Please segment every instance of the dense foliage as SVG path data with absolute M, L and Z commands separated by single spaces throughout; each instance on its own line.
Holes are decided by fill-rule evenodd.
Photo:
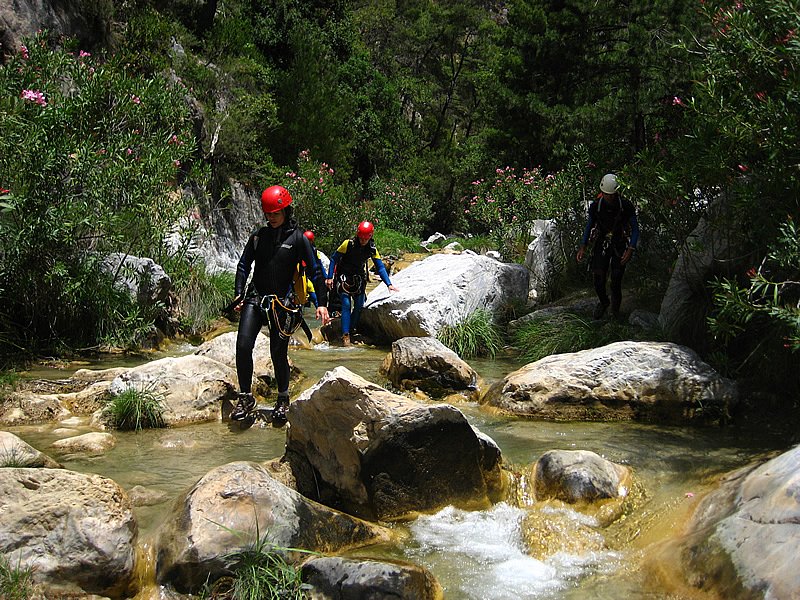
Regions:
M 760 370 L 753 356 L 775 365 L 790 362 L 799 346 L 796 236 L 800 187 L 797 122 L 800 12 L 792 0 L 758 3 L 712 0 L 651 0 L 640 2 L 512 0 L 502 4 L 452 0 L 407 2 L 226 0 L 205 4 L 127 0 L 114 6 L 118 32 L 108 50 L 53 48 L 42 35 L 8 58 L 0 71 L 0 256 L 0 344 L 24 350 L 94 344 L 121 327 L 144 330 L 154 317 L 126 304 L 99 266 L 104 253 L 114 251 L 152 256 L 185 286 L 183 304 L 204 296 L 214 305 L 230 283 L 206 283 L 204 271 L 162 240 L 188 208 L 175 186 L 182 183 L 212 198 L 211 210 L 227 209 L 231 177 L 257 189 L 280 182 L 292 189 L 301 223 L 315 231 L 320 249 L 327 250 L 352 234 L 353 224 L 366 217 L 375 221 L 380 233 L 420 238 L 437 230 L 492 243 L 506 259 L 519 260 L 529 240 L 531 219 L 553 218 L 560 226 L 569 256 L 601 174 L 615 170 L 637 206 L 643 233 L 636 263 L 653 298 L 663 295 L 676 257 L 702 218 L 727 235 L 729 252 L 706 279 L 708 338 L 698 345 L 711 355 L 717 343 L 735 342 L 731 372 Z M 196 332 L 210 319 L 210 311 L 198 310 L 184 326 Z

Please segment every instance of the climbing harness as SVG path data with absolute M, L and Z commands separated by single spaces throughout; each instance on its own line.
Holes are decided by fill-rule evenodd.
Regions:
M 362 293 L 364 287 L 364 279 L 362 275 L 358 274 L 352 274 L 350 275 L 342 274 L 337 277 L 336 289 L 337 293 L 344 293 L 352 296 Z
M 266 295 L 261 298 L 259 304 L 260 308 L 265 312 L 268 318 L 283 339 L 289 339 L 294 332 L 301 326 L 309 341 L 313 340 L 310 328 L 304 319 L 302 306 L 298 306 L 288 297 L 281 300 L 275 295 Z

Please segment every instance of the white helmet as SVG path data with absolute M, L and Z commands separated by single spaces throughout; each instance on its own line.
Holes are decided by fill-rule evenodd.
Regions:
M 609 194 L 613 194 L 617 192 L 619 187 L 615 174 L 607 174 L 602 177 L 600 184 L 600 191 Z

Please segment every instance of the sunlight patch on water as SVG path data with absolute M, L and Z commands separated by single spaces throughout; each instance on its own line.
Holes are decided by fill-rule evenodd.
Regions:
M 527 511 L 500 502 L 488 511 L 464 511 L 449 506 L 435 515 L 420 516 L 410 527 L 413 539 L 412 545 L 405 550 L 409 559 L 423 564 L 432 571 L 445 589 L 447 599 L 461 598 L 472 600 L 515 600 L 553 597 L 555 592 L 574 585 L 576 581 L 588 575 L 609 569 L 620 558 L 613 552 L 589 552 L 581 556 L 560 552 L 542 561 L 529 556 L 525 550 L 520 527 Z M 581 519 L 580 515 L 575 512 L 575 519 Z

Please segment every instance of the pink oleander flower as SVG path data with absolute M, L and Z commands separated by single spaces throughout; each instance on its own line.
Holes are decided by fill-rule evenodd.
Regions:
M 141 99 L 137 96 L 132 94 L 130 97 L 131 101 L 135 104 L 141 104 Z
M 42 92 L 38 90 L 23 90 L 20 96 L 22 99 L 30 101 L 40 105 L 41 106 L 46 106 L 47 102 Z
M 176 159 L 176 160 L 173 161 L 174 166 L 176 167 L 180 167 L 181 165 L 181 161 Z
M 0 194 L 6 194 L 10 193 L 10 189 L 2 188 L 0 188 Z
M 749 171 L 749 167 L 743 164 L 738 164 L 737 167 L 742 173 Z
M 91 56 L 91 53 L 81 50 L 80 50 L 79 54 L 79 58 L 86 58 Z
M 672 100 L 672 105 L 675 106 L 675 105 L 684 106 L 684 104 L 681 98 L 677 96 L 674 96 Z
M 29 52 L 26 46 L 21 44 L 20 49 L 20 53 L 25 60 L 29 59 Z

